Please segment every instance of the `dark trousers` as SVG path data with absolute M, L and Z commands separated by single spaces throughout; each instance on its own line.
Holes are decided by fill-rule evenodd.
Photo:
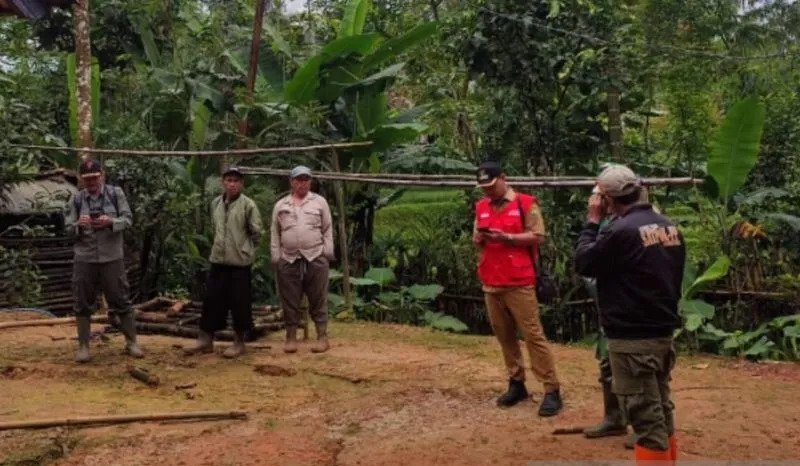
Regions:
M 207 279 L 207 289 L 200 321 L 200 329 L 210 334 L 226 328 L 228 314 L 230 310 L 234 331 L 241 334 L 249 333 L 253 327 L 251 303 L 251 266 L 235 266 L 212 264 Z
M 110 314 L 123 315 L 129 313 L 132 309 L 129 297 L 129 288 L 123 259 L 103 263 L 74 262 L 72 282 L 74 303 L 74 310 L 76 315 L 89 316 L 97 309 L 97 300 L 98 292 L 102 291 L 107 301 Z
M 277 267 L 279 291 L 284 315 L 284 321 L 287 328 L 297 328 L 301 319 L 301 307 L 303 295 L 307 295 L 309 306 L 309 315 L 316 324 L 326 324 L 328 319 L 327 295 L 329 274 L 329 265 L 328 260 L 321 256 L 310 262 L 301 257 L 290 263 L 284 260 L 280 260 Z
M 674 405 L 670 398 L 670 388 L 671 372 L 677 360 L 671 337 L 639 340 L 609 340 L 610 363 L 613 376 L 612 389 L 617 396 L 637 437 L 637 444 L 649 449 L 665 451 L 669 449 L 669 439 L 674 433 Z

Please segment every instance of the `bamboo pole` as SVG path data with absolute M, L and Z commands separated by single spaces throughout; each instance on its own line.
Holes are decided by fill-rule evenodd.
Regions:
M 216 156 L 245 155 L 254 155 L 266 153 L 303 152 L 336 148 L 341 149 L 367 147 L 372 145 L 371 140 L 362 142 L 323 144 L 304 146 L 241 149 L 221 150 L 181 151 L 162 151 L 156 150 L 122 149 L 82 148 L 36 145 L 9 145 L 9 147 L 53 151 L 78 152 L 92 154 L 102 154 L 132 156 L 136 155 L 143 156 Z
M 242 420 L 247 419 L 248 415 L 246 411 L 200 411 L 196 412 L 172 413 L 158 413 L 135 415 L 98 416 L 40 420 L 32 421 L 18 421 L 0 422 L 0 431 L 18 429 L 34 429 L 64 426 L 83 426 L 140 422 L 183 420 L 220 420 L 231 419 Z
M 329 175 L 346 176 L 356 178 L 397 179 L 402 180 L 432 180 L 436 181 L 449 180 L 457 180 L 475 182 L 475 174 L 434 174 L 384 173 L 352 173 L 337 171 L 331 172 L 314 172 Z M 524 176 L 506 176 L 507 181 L 552 181 L 585 180 L 591 177 L 582 176 L 538 177 Z M 289 170 L 285 169 L 277 169 L 262 167 L 243 167 L 254 174 L 263 174 L 279 176 L 289 176 Z
M 358 182 L 394 186 L 429 187 L 475 188 L 475 181 L 462 180 L 402 179 L 374 176 L 364 176 L 360 174 L 353 176 L 353 174 L 316 172 L 314 177 L 320 179 Z M 534 178 L 521 178 L 509 182 L 516 187 L 557 188 L 593 188 L 596 183 L 596 178 L 587 177 L 582 179 L 576 178 L 567 179 L 553 178 L 548 179 Z M 673 186 L 702 184 L 704 180 L 688 177 L 681 178 L 644 178 L 641 182 L 646 186 Z M 246 174 L 276 176 L 285 176 L 287 172 L 283 170 L 243 167 L 242 171 Z
M 54 326 L 58 325 L 71 324 L 76 322 L 76 317 L 67 317 L 65 318 L 39 319 L 7 322 L 0 323 L 0 330 L 11 328 L 27 327 L 50 326 Z M 108 323 L 108 317 L 106 316 L 91 316 L 91 323 Z

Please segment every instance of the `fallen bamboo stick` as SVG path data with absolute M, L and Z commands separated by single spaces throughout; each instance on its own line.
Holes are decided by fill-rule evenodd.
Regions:
M 582 434 L 587 427 L 570 427 L 568 428 L 558 428 L 553 431 L 551 435 L 567 435 Z
M 116 424 L 136 422 L 182 420 L 202 420 L 247 419 L 247 412 L 241 411 L 201 411 L 199 412 L 171 413 L 161 413 L 133 415 L 99 416 L 29 421 L 20 421 L 0 422 L 0 431 L 18 429 L 33 429 L 66 426 L 83 426 L 109 424 Z
M 2 329 L 24 327 L 51 326 L 61 325 L 75 323 L 76 321 L 75 317 L 68 317 L 64 318 L 41 319 L 5 322 L 0 323 L 0 330 Z M 104 315 L 99 315 L 97 316 L 91 316 L 91 323 L 108 323 L 108 317 Z
M 129 365 L 127 368 L 129 374 L 133 377 L 149 386 L 154 387 L 160 385 L 160 380 L 158 376 L 149 372 L 147 369 Z

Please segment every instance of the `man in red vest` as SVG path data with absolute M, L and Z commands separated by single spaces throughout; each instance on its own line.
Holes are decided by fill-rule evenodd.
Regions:
M 522 333 L 531 361 L 531 368 L 538 381 L 544 384 L 545 395 L 538 412 L 540 416 L 554 416 L 561 410 L 562 404 L 553 356 L 542 328 L 535 289 L 536 281 L 535 264 L 540 245 L 546 237 L 542 215 L 535 197 L 515 192 L 508 184 L 500 163 L 491 161 L 481 164 L 477 173 L 478 185 L 486 196 L 477 203 L 473 241 L 480 251 L 478 271 L 485 295 L 485 302 L 491 325 L 501 346 L 509 377 L 509 389 L 496 400 L 499 407 L 512 406 L 529 397 L 525 384 L 524 362 L 517 336 L 518 330 Z

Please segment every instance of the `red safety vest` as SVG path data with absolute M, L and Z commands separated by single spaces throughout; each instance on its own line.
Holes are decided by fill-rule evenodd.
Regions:
M 536 278 L 533 257 L 538 257 L 538 245 L 530 246 L 514 246 L 501 242 L 484 242 L 478 269 L 478 275 L 483 285 L 501 287 L 528 286 L 535 286 Z M 478 228 L 487 228 L 500 230 L 506 233 L 521 233 L 524 229 L 521 211 L 529 212 L 533 204 L 538 202 L 534 196 L 517 193 L 517 197 L 512 201 L 507 203 L 502 210 L 496 211 L 491 207 L 489 198 L 483 198 L 476 204 L 476 224 Z

